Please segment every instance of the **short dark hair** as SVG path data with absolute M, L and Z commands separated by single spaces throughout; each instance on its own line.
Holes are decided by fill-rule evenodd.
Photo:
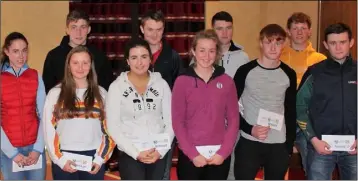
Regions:
M 125 48 L 124 57 L 126 61 L 129 57 L 129 53 L 132 48 L 137 47 L 143 47 L 148 50 L 151 61 L 152 59 L 152 55 L 150 47 L 148 42 L 143 39 L 139 37 L 134 37 L 130 39 L 129 42 L 128 41 Z
M 339 22 L 339 23 L 332 24 L 330 25 L 326 28 L 324 34 L 325 32 L 325 41 L 327 41 L 328 37 L 328 35 L 333 34 L 340 34 L 346 32 L 348 33 L 349 41 L 352 39 L 352 32 L 349 26 L 343 23 Z
M 233 22 L 233 18 L 232 17 L 228 12 L 224 11 L 221 11 L 217 13 L 213 16 L 211 22 L 213 26 L 215 22 L 216 21 L 220 20 L 228 22 Z
M 312 22 L 310 16 L 309 16 L 306 14 L 302 12 L 296 12 L 292 14 L 287 21 L 287 29 L 290 29 L 293 22 L 294 23 L 306 23 L 308 26 L 308 28 L 311 28 Z
M 67 16 L 66 21 L 66 26 L 68 26 L 70 22 L 76 21 L 75 22 L 81 19 L 85 20 L 89 26 L 90 22 L 89 16 L 85 11 L 78 9 L 74 9 L 76 10 L 72 10 Z
M 154 20 L 158 22 L 159 21 L 163 23 L 164 24 L 165 24 L 165 20 L 164 15 L 161 10 L 153 11 L 155 10 L 150 10 L 146 12 L 141 18 L 141 25 L 144 26 L 145 20 L 146 22 L 149 18 L 150 19 Z
M 260 32 L 260 41 L 261 41 L 266 37 L 267 39 L 271 39 L 274 38 L 279 41 L 280 40 L 285 40 L 287 36 L 286 33 L 286 32 L 280 25 L 276 24 L 267 24 Z

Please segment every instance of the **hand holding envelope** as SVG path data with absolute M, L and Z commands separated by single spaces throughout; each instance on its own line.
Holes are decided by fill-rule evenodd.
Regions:
M 322 135 L 322 140 L 328 143 L 330 147 L 329 150 L 332 151 L 348 151 L 346 152 L 355 151 L 351 148 L 353 148 L 355 141 L 356 143 L 355 136 L 353 135 Z
M 19 165 L 19 163 L 18 163 L 14 160 L 12 163 L 12 172 L 18 172 L 22 171 L 33 170 L 42 168 L 42 155 L 40 155 L 36 163 L 35 163 L 31 165 Z M 25 159 L 27 159 L 23 156 L 22 154 L 22 158 Z M 21 158 L 21 154 L 20 157 L 18 158 Z
M 155 163 L 161 156 L 158 150 L 171 149 L 171 144 L 169 140 L 169 135 L 165 133 L 161 133 L 163 134 L 154 134 L 142 136 L 140 138 L 132 140 L 134 142 L 133 143 L 140 152 L 140 153 L 137 159 L 142 162 L 148 164 Z
M 353 145 L 352 145 L 350 149 L 354 151 L 349 151 L 348 153 L 352 155 L 356 155 L 357 153 L 357 140 L 355 140 Z
M 224 158 L 220 155 L 218 154 L 214 154 L 214 156 L 213 156 L 209 159 L 207 161 L 209 165 L 220 165 L 224 162 Z
M 270 127 L 266 126 L 256 125 L 254 125 L 251 132 L 252 136 L 253 136 L 258 139 L 261 140 L 265 140 L 267 138 L 268 134 L 269 130 L 270 132 Z
M 196 148 L 200 154 L 199 156 L 195 157 L 193 161 L 195 166 L 198 167 L 202 167 L 208 164 L 211 165 L 221 165 L 224 160 L 223 157 L 215 153 L 221 148 L 221 145 L 208 145 L 206 146 L 196 146 Z M 205 163 L 204 161 L 205 159 Z
M 204 156 L 200 154 L 201 155 L 196 156 L 193 160 L 194 165 L 197 167 L 205 167 L 203 166 L 207 165 L 207 160 Z
M 333 152 L 328 149 L 330 149 L 330 145 L 326 142 L 322 140 L 320 140 L 316 137 L 315 137 L 311 139 L 311 142 L 316 151 L 317 152 L 322 155 L 328 155 L 332 153 Z
M 268 111 L 264 109 L 260 109 L 259 112 L 258 118 L 257 120 L 257 124 L 259 125 L 280 131 L 281 131 L 283 124 L 284 120 L 284 116 L 280 114 L 278 114 L 274 112 Z

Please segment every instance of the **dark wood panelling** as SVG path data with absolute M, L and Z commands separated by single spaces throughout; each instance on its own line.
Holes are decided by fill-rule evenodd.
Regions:
M 319 42 L 319 51 L 327 55 L 327 51 L 324 46 L 322 42 L 324 39 L 324 31 L 327 26 L 334 23 L 339 22 L 345 23 L 351 27 L 353 36 L 355 43 L 351 50 L 353 58 L 357 60 L 357 1 L 321 1 L 320 3 L 321 7 L 320 16 L 320 27 L 319 31 L 320 35 Z

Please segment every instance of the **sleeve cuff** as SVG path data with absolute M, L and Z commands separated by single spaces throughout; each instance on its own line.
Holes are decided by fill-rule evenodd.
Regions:
M 63 169 L 65 165 L 68 160 L 69 159 L 64 156 L 63 156 L 59 159 L 58 160 L 56 164 L 62 169 Z
M 137 156 L 138 157 L 140 152 L 136 151 L 138 152 L 133 152 L 129 154 L 130 153 L 125 153 L 130 156 L 135 160 L 137 160 Z
M 215 153 L 223 157 L 224 160 L 228 158 L 226 157 L 230 156 L 224 153 L 226 152 L 222 149 L 220 149 Z
M 101 167 L 104 162 L 104 159 L 97 155 L 95 155 L 95 157 L 93 161 L 95 163 Z
M 8 154 L 8 159 L 9 157 L 12 161 L 19 153 L 17 150 L 13 153 L 15 154 L 9 155 Z
M 196 149 L 196 148 L 193 149 L 196 150 L 192 153 L 190 153 L 187 155 L 190 160 L 193 161 L 195 157 L 199 156 L 200 154 Z
M 39 150 L 35 148 L 32 150 L 41 154 L 43 153 L 43 151 L 39 151 Z

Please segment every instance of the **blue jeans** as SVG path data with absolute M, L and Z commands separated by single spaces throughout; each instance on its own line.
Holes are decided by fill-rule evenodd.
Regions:
M 329 155 L 321 155 L 315 151 L 311 144 L 308 147 L 308 180 L 331 180 L 331 176 L 336 164 L 338 165 L 339 173 L 341 180 L 357 180 L 357 155 L 351 155 L 347 152 L 334 152 Z
M 300 128 L 298 132 L 296 132 L 296 137 L 295 144 L 300 154 L 301 158 L 302 165 L 305 172 L 305 175 L 307 175 L 307 153 L 308 155 L 307 143 L 308 141 L 303 132 Z
M 1 158 L 1 170 L 4 180 L 45 180 L 46 168 L 46 158 L 45 151 L 41 154 L 42 156 L 42 167 L 41 169 L 31 170 L 19 172 L 12 172 L 12 159 L 8 158 L 2 151 L 0 152 Z M 20 147 L 18 149 L 19 153 L 23 154 L 24 156 L 28 156 L 28 154 L 32 151 L 33 145 L 28 145 L 30 146 Z

